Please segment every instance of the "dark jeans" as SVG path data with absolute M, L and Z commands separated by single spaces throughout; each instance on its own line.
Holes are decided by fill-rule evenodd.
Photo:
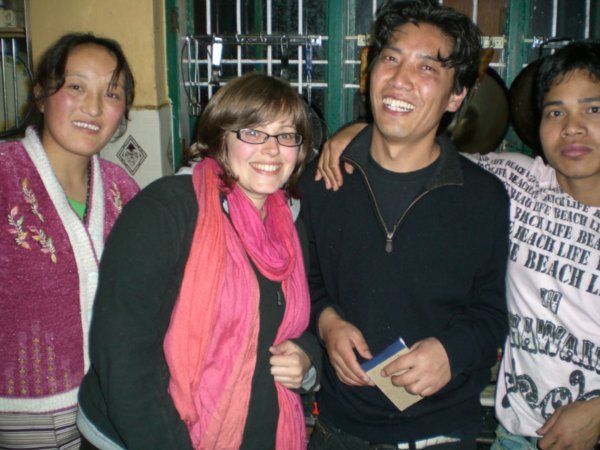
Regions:
M 343 431 L 319 419 L 315 425 L 307 450 L 396 450 L 398 445 L 392 444 L 386 444 L 370 443 Z M 476 443 L 474 438 L 459 441 L 434 445 L 426 447 L 437 450 L 476 450 Z M 412 448 L 416 448 L 413 443 Z

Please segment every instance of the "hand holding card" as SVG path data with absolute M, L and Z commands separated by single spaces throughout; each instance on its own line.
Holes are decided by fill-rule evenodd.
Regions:
M 402 387 L 393 385 L 391 381 L 391 376 L 385 377 L 381 377 L 381 369 L 401 355 L 409 351 L 401 337 L 389 346 L 370 360 L 360 365 L 363 369 L 371 378 L 375 384 L 396 406 L 401 411 L 402 411 L 423 398 L 422 396 L 409 393 Z

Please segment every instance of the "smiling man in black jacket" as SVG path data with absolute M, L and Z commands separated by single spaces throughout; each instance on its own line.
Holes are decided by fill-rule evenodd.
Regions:
M 370 50 L 370 104 L 374 121 L 353 140 L 341 159 L 353 165 L 360 176 L 349 177 L 338 192 L 328 191 L 323 183 L 314 181 L 316 167 L 306 173 L 303 181 L 302 216 L 308 230 L 311 254 L 309 280 L 313 302 L 313 325 L 329 353 L 319 398 L 320 417 L 308 448 L 316 450 L 409 448 L 474 449 L 481 422 L 480 391 L 489 383 L 490 371 L 507 330 L 504 280 L 508 248 L 508 198 L 500 181 L 461 156 L 451 142 L 437 135 L 443 114 L 456 112 L 476 78 L 480 48 L 478 30 L 466 16 L 432 1 L 386 1 L 377 11 L 373 45 Z M 390 344 L 401 336 L 411 350 L 384 367 L 384 376 L 391 376 L 393 384 L 425 398 L 401 412 L 374 385 L 360 365 Z

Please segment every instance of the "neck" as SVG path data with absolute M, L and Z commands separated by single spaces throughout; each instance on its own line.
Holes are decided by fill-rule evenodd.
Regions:
M 564 177 L 557 172 L 557 180 L 562 189 L 572 197 L 579 202 L 586 205 L 596 207 L 600 207 L 600 185 L 599 180 L 593 178 L 582 180 L 578 180 Z
M 89 169 L 91 158 L 77 156 L 65 157 L 47 152 L 48 157 L 53 170 L 67 197 L 80 202 L 85 202 L 87 196 L 89 176 Z
M 375 161 L 381 166 L 386 169 L 394 172 L 403 173 L 416 171 L 425 168 L 434 162 L 440 156 L 440 147 L 435 140 L 435 135 L 433 139 L 421 140 L 420 142 L 402 143 L 393 142 L 378 134 L 374 133 L 371 145 L 371 154 Z

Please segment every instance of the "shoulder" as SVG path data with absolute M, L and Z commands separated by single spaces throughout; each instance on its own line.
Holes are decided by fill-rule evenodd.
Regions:
M 10 167 L 19 166 L 23 163 L 23 159 L 28 157 L 27 156 L 25 149 L 21 141 L 15 140 L 11 141 L 0 142 L 0 170 L 6 170 Z
M 0 143 L 0 197 L 5 198 L 21 191 L 21 184 L 24 179 L 28 179 L 30 184 L 35 184 L 36 189 L 45 190 L 37 170 L 21 141 L 8 141 Z
M 483 221 L 489 220 L 497 220 L 499 215 L 507 218 L 510 202 L 509 196 L 506 188 L 503 182 L 493 174 L 483 169 L 473 162 L 461 156 L 461 166 L 463 170 L 463 185 L 461 191 L 462 196 L 460 202 L 464 205 L 468 205 L 472 210 L 477 211 L 477 218 Z
M 198 208 L 190 176 L 181 175 L 161 178 L 153 182 L 140 191 L 134 198 L 125 205 L 109 237 L 109 241 L 118 242 L 127 248 L 134 233 L 142 248 L 146 245 L 158 248 L 160 242 L 171 239 L 175 242 L 179 242 L 193 231 L 198 213 Z M 148 243 L 148 240 L 157 242 Z
M 169 213 L 177 215 L 181 212 L 196 208 L 197 211 L 197 204 L 191 176 L 187 175 L 173 175 L 160 178 L 154 181 L 140 191 L 132 201 L 126 206 L 126 210 L 134 210 L 140 212 L 147 208 L 164 211 Z
M 108 179 L 116 181 L 120 181 L 125 180 L 135 183 L 132 177 L 120 166 L 112 162 L 102 158 L 99 158 L 100 167 L 103 175 Z
M 300 178 L 298 183 L 298 187 L 301 196 L 300 200 L 303 201 L 307 197 L 315 198 L 320 196 L 320 192 L 325 191 L 325 185 L 324 181 L 316 181 L 315 178 L 317 171 L 317 158 L 316 158 L 308 164 Z
M 463 155 L 464 157 L 469 159 L 481 167 L 501 178 L 505 177 L 508 172 L 512 169 L 517 168 L 517 170 L 528 170 L 533 164 L 535 160 L 532 158 L 524 154 L 516 152 L 503 152 L 501 153 L 490 153 L 482 155 L 477 154 L 471 155 Z
M 172 175 L 159 178 L 152 182 L 141 191 L 140 195 L 144 194 L 144 196 L 150 197 L 161 200 L 171 200 L 175 197 L 188 198 L 195 198 L 194 188 L 191 175 Z
M 460 160 L 464 175 L 465 182 L 477 189 L 488 189 L 492 191 L 496 191 L 500 194 L 505 195 L 505 188 L 501 181 L 495 176 L 472 160 L 460 154 Z
M 556 182 L 555 170 L 550 166 L 539 156 L 532 158 L 524 154 L 515 152 L 505 152 L 501 153 L 491 153 L 477 157 L 476 162 L 479 166 L 492 173 L 499 178 L 508 186 L 515 184 L 513 183 L 521 184 L 524 180 L 542 186 L 554 186 Z
M 106 185 L 110 186 L 112 185 L 116 185 L 128 199 L 134 196 L 139 191 L 139 187 L 134 179 L 121 167 L 114 163 L 101 158 L 99 158 L 100 169 L 102 174 L 102 177 Z
M 299 182 L 299 186 L 301 190 L 308 188 L 312 184 L 314 184 L 314 180 L 316 173 L 318 165 L 318 158 L 314 158 L 311 162 L 307 164 L 300 178 Z
M 508 165 L 511 166 L 517 165 L 523 167 L 528 167 L 532 165 L 534 161 L 534 159 L 527 155 L 517 152 L 503 152 L 501 153 L 490 153 L 479 156 L 479 165 L 502 166 Z

